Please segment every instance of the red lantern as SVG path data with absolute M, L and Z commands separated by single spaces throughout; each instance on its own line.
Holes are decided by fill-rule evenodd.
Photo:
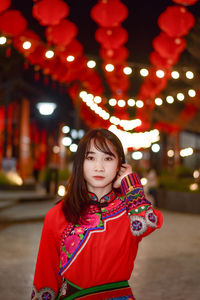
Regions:
M 188 12 L 186 8 L 181 6 L 170 6 L 162 13 L 158 19 L 158 24 L 160 28 L 170 36 L 173 37 L 178 37 L 182 36 L 187 35 L 190 29 L 194 26 L 195 20 L 194 16 L 189 12 Z
M 171 0 L 174 2 L 178 4 L 184 5 L 187 6 L 195 4 L 198 0 Z
M 18 35 L 24 31 L 27 25 L 27 23 L 25 19 L 18 10 L 11 10 L 7 11 L 0 16 L 0 31 L 1 31 L 5 34 L 13 36 L 17 36 Z
M 119 48 L 115 49 L 111 49 L 101 48 L 100 51 L 100 55 L 104 61 L 106 61 L 108 63 L 118 64 L 123 62 L 128 58 L 129 54 L 129 52 L 126 47 L 122 46 Z
M 177 38 L 169 37 L 166 33 L 162 32 L 153 40 L 153 46 L 155 50 L 159 53 L 161 57 L 163 57 L 167 59 L 176 59 L 177 55 L 178 54 L 179 54 L 185 49 L 186 45 L 185 39 L 178 37 Z
M 47 28 L 46 32 L 46 36 L 48 41 L 53 43 L 56 45 L 61 45 L 63 46 L 68 45 L 77 34 L 78 31 L 76 26 L 75 25 L 75 24 L 68 20 L 63 20 L 57 25 L 51 26 Z
M 40 37 L 34 32 L 30 30 L 25 30 L 21 35 L 14 38 L 13 41 L 14 46 L 18 51 L 22 53 L 26 56 L 33 52 L 38 45 L 39 45 L 40 41 Z M 31 43 L 31 47 L 28 49 L 24 49 L 23 47 L 23 43 L 27 41 L 29 41 Z
M 32 12 L 34 17 L 39 21 L 41 25 L 55 25 L 57 24 L 64 18 L 69 14 L 69 10 L 68 6 L 64 1 L 58 0 L 42 0 L 38 2 L 33 6 L 33 10 Z
M 126 19 L 128 15 L 128 11 L 125 5 L 118 0 L 108 0 L 110 1 L 104 0 L 102 0 L 94 6 L 91 11 L 91 16 L 93 20 L 103 27 L 110 27 L 117 26 Z
M 11 1 L 12 0 L 1 0 L 0 3 L 0 13 L 4 11 L 5 10 L 6 10 L 10 7 Z
M 103 45 L 104 48 L 113 49 L 119 48 L 121 46 L 126 43 L 128 39 L 128 35 L 126 30 L 124 28 L 117 26 L 119 27 L 107 28 L 99 28 L 97 29 L 95 34 L 95 38 L 99 43 Z
M 63 47 L 58 46 L 55 51 L 57 55 L 59 55 L 62 61 L 65 62 L 66 62 L 66 58 L 69 56 L 74 56 L 74 58 L 77 58 L 79 56 L 83 53 L 83 46 L 75 39 L 73 39 L 68 45 Z
M 38 45 L 40 46 L 37 46 L 35 50 L 29 55 L 28 54 L 27 58 L 31 64 L 35 65 L 36 64 L 42 66 L 43 62 L 44 64 L 45 59 L 45 55 L 46 49 L 43 45 Z
M 150 54 L 149 59 L 151 63 L 152 64 L 158 67 L 171 68 L 171 66 L 178 62 L 179 56 L 179 54 L 177 54 L 177 56 L 172 58 L 168 58 L 168 59 L 161 57 L 160 54 L 155 51 L 154 51 Z

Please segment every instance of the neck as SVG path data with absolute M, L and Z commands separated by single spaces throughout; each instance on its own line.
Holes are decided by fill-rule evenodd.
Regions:
M 112 188 L 111 184 L 110 186 L 103 188 L 105 189 L 99 188 L 94 188 L 91 190 L 90 188 L 89 191 L 96 195 L 99 200 L 105 195 L 109 193 L 112 189 Z

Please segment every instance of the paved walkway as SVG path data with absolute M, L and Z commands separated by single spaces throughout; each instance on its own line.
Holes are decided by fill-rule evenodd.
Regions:
M 135 265 L 134 271 L 130 280 L 130 284 L 137 300 L 200 300 L 200 215 L 193 215 L 163 211 L 164 217 L 164 224 L 162 228 L 148 237 L 144 238 L 140 245 L 138 254 Z M 29 300 L 30 296 L 36 259 L 42 227 L 42 222 L 44 215 L 53 204 L 53 200 L 46 201 L 31 202 L 25 201 L 11 207 L 0 210 L 0 300 Z

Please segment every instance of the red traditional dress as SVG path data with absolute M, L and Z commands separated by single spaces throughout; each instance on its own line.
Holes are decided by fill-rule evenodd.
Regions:
M 146 199 L 138 176 L 134 173 L 123 178 L 121 185 L 121 195 L 112 191 L 99 200 L 94 194 L 90 193 L 91 199 L 91 204 L 86 215 L 82 218 L 80 224 L 75 225 L 67 222 L 62 210 L 62 201 L 51 209 L 46 215 L 43 228 L 37 261 L 34 280 L 34 284 L 31 300 L 85 299 L 90 300 L 94 299 L 98 300 L 109 299 L 134 299 L 131 289 L 128 284 L 134 265 L 139 243 L 143 238 L 162 225 L 162 215 L 159 211 L 154 210 L 150 202 Z

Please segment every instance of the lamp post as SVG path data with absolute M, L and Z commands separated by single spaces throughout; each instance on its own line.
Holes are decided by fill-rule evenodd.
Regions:
M 53 179 L 54 187 L 54 194 L 58 193 L 57 192 L 58 184 L 58 166 L 54 163 L 50 163 L 49 160 L 49 149 L 48 145 L 49 139 L 49 130 L 47 130 L 46 133 L 46 163 L 47 169 L 46 180 L 45 184 L 46 190 L 47 193 L 51 193 L 51 183 Z M 51 116 L 54 112 L 57 106 L 56 103 L 50 102 L 38 102 L 36 106 L 39 111 L 40 114 L 44 116 Z

